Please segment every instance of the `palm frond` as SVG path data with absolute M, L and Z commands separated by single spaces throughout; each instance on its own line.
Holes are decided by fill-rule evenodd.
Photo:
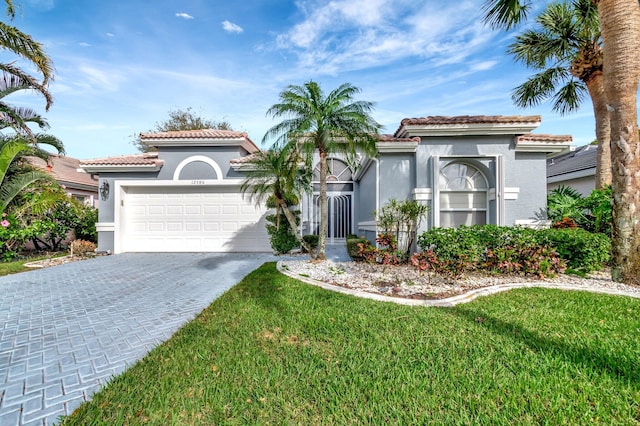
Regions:
M 0 211 L 4 212 L 5 210 L 21 192 L 37 181 L 41 181 L 54 180 L 49 174 L 39 171 L 32 171 L 29 172 L 13 176 L 8 180 L 4 182 L 0 188 Z
M 33 40 L 29 35 L 22 32 L 17 28 L 0 21 L 0 45 L 3 49 L 7 50 L 20 57 L 34 64 L 43 76 L 43 84 L 46 85 L 49 81 L 53 80 L 54 68 L 51 60 L 44 51 L 43 47 L 40 43 Z
M 493 29 L 500 29 L 509 30 L 526 20 L 531 7 L 531 1 L 509 0 L 487 0 L 483 6 L 483 13 L 484 15 L 483 22 L 490 25 Z

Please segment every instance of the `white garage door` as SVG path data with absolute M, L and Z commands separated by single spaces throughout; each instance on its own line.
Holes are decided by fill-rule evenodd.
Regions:
M 271 251 L 265 226 L 266 209 L 256 207 L 248 198 L 244 200 L 237 187 L 149 187 L 131 186 L 124 189 L 125 193 L 121 205 L 121 215 L 120 252 L 258 252 Z

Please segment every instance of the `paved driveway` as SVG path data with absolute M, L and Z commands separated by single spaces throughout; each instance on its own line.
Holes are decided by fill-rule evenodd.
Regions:
M 70 413 L 112 377 L 119 374 L 163 341 L 251 271 L 266 261 L 273 261 L 275 257 L 265 254 L 123 254 L 96 258 L 0 278 L 0 426 L 52 424 L 61 415 Z

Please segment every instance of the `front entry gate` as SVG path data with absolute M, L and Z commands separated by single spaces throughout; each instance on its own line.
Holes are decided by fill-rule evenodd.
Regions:
M 353 234 L 353 193 L 340 192 L 340 193 L 327 193 L 328 205 L 328 209 L 327 244 L 335 244 L 344 243 L 348 234 Z M 313 197 L 313 230 L 314 234 L 318 235 L 320 230 L 320 219 L 321 215 L 320 204 L 320 195 L 316 193 Z

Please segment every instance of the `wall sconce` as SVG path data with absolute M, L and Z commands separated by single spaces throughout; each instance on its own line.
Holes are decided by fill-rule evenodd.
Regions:
M 100 188 L 100 196 L 102 201 L 106 201 L 108 199 L 110 191 L 110 187 L 108 182 L 105 180 L 104 180 Z

